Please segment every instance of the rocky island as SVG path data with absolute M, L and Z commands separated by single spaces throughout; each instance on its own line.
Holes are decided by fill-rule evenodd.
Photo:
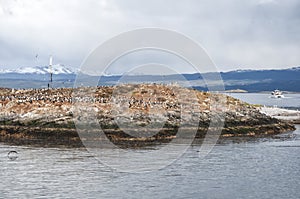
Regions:
M 121 147 L 131 147 L 160 142 L 167 142 L 175 138 L 178 128 L 183 125 L 189 132 L 189 124 L 193 121 L 182 115 L 193 115 L 197 117 L 197 130 L 196 138 L 204 138 L 213 115 L 219 112 L 224 115 L 224 125 L 222 129 L 221 137 L 259 137 L 278 134 L 296 129 L 292 124 L 266 115 L 260 112 L 258 107 L 221 94 L 197 91 L 193 89 L 183 88 L 176 85 L 144 84 L 129 84 L 118 86 L 100 86 L 96 88 L 83 87 L 77 89 L 89 93 L 93 93 L 92 97 L 88 95 L 75 96 L 73 88 L 33 89 L 0 89 L 0 142 L 29 145 L 81 147 L 82 143 L 73 120 L 88 119 L 88 115 L 74 115 L 74 103 L 79 104 L 82 109 L 90 108 L 108 139 Z M 149 129 L 154 131 L 158 129 L 158 133 L 146 135 L 142 133 L 135 136 L 126 133 L 119 127 L 119 123 L 126 124 L 128 128 L 141 127 L 154 123 Z M 219 109 L 210 110 L 212 102 L 218 102 L 221 98 L 225 98 L 225 105 Z M 184 104 L 191 106 L 198 103 L 197 110 L 190 110 L 182 108 Z M 177 99 L 178 93 L 185 93 L 181 101 Z M 196 96 L 196 100 L 191 98 L 189 94 Z

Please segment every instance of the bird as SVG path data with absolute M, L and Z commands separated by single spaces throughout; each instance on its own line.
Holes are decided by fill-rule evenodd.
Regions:
M 7 156 L 9 156 L 7 157 L 11 160 L 15 160 L 19 157 L 17 155 L 18 153 L 18 152 L 14 150 L 10 151 L 9 151 Z

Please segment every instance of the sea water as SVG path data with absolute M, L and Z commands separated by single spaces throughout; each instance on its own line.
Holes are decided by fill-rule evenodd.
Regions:
M 139 173 L 132 172 L 126 173 L 114 170 L 97 159 L 85 149 L 48 148 L 6 145 L 0 142 L 0 198 L 206 198 L 268 198 L 272 199 L 277 198 L 300 198 L 300 126 L 296 125 L 297 131 L 286 133 L 274 138 L 265 138 L 246 141 L 228 140 L 221 144 L 217 144 L 209 154 L 204 157 L 199 157 L 200 145 L 191 145 L 186 152 L 173 163 L 162 169 Z M 234 94 L 236 97 L 243 98 L 250 103 L 257 103 L 263 101 L 267 106 L 270 102 L 266 95 Z M 284 107 L 300 105 L 296 102 L 278 101 L 278 103 L 285 102 Z M 156 150 L 155 149 L 132 149 L 147 156 L 147 150 Z M 292 95 L 290 99 L 299 97 L 299 95 Z M 8 153 L 15 150 L 14 157 Z M 140 159 L 135 162 L 143 161 Z
M 284 94 L 284 98 L 273 98 L 272 99 L 271 94 L 265 93 L 228 93 L 226 94 L 233 97 L 252 104 L 258 104 L 262 105 L 280 107 L 284 108 L 299 109 L 300 111 L 300 93 L 288 94 Z

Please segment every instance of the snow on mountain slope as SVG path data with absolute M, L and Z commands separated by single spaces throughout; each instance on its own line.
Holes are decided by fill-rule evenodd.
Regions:
M 2 69 L 0 70 L 0 74 L 12 73 L 25 74 L 46 74 L 50 73 L 50 69 L 49 66 L 37 66 L 33 67 L 21 67 L 17 69 Z M 58 74 L 76 74 L 78 71 L 78 69 L 65 67 L 65 66 L 61 64 L 57 64 L 52 66 L 52 73 L 57 75 Z

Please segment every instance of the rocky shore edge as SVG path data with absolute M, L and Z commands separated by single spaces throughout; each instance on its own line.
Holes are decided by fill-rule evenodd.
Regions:
M 212 116 L 210 109 L 210 104 L 224 98 L 226 99 L 226 112 L 224 112 L 225 120 L 220 138 L 245 137 L 265 137 L 295 130 L 294 124 L 271 117 L 260 112 L 259 108 L 234 98 L 222 95 L 198 91 L 191 89 L 182 88 L 177 85 L 168 85 L 146 84 L 144 85 L 122 85 L 122 93 L 128 93 L 123 96 L 119 96 L 118 100 L 123 101 L 130 107 L 128 111 L 132 114 L 117 115 L 121 117 L 124 122 L 131 122 L 138 123 L 139 126 L 146 126 L 150 123 L 147 115 L 152 114 L 150 110 L 155 104 L 160 106 L 165 110 L 160 113 L 155 113 L 167 118 L 163 127 L 158 129 L 152 128 L 153 132 L 159 131 L 154 135 L 137 137 L 129 135 L 122 131 L 115 122 L 113 118 L 116 113 L 112 114 L 111 109 L 111 104 L 113 93 L 116 87 L 98 87 L 92 90 L 94 94 L 92 99 L 93 105 L 93 109 L 97 114 L 97 118 L 108 140 L 119 147 L 123 148 L 148 146 L 154 144 L 167 143 L 176 138 L 177 131 L 180 125 L 184 124 L 183 129 L 188 136 L 190 131 L 196 131 L 195 140 L 202 140 L 206 135 Z M 74 100 L 79 101 L 80 105 L 91 102 L 89 98 L 77 98 L 72 95 L 74 89 L 63 88 L 58 89 L 30 89 L 24 90 L 4 89 L 0 89 L 0 142 L 18 145 L 25 145 L 49 147 L 84 147 L 80 137 L 74 124 L 74 118 L 78 119 L 74 112 Z M 199 127 L 189 127 L 189 121 L 179 122 L 181 118 L 179 114 L 196 114 L 187 112 L 186 113 L 180 112 L 181 102 L 177 101 L 174 90 L 184 93 L 186 97 L 183 101 L 188 104 L 196 103 L 188 97 L 193 93 L 197 96 L 197 100 L 200 105 L 197 117 L 200 117 Z M 81 88 L 81 90 L 90 91 L 92 88 Z M 214 111 L 219 112 L 224 111 L 224 109 Z M 95 129 L 95 136 L 99 132 Z M 102 139 L 96 136 L 95 139 Z
M 291 110 L 283 108 L 273 107 L 262 106 L 260 109 L 262 113 L 266 114 L 267 115 L 278 119 L 281 120 L 289 122 L 296 124 L 300 124 L 300 111 L 298 110 Z
M 24 145 L 48 147 L 84 147 L 80 137 L 76 129 L 62 128 L 52 128 L 30 127 L 4 125 L 0 125 L 0 142 L 17 145 Z M 157 135 L 150 137 L 134 137 L 128 136 L 121 131 L 116 129 L 105 129 L 104 132 L 111 142 L 121 148 L 139 147 L 148 146 L 154 144 L 167 143 L 176 137 L 176 128 L 168 128 L 160 131 Z M 288 123 L 280 123 L 276 124 L 255 126 L 240 126 L 224 128 L 223 129 L 219 139 L 237 138 L 260 138 L 275 135 L 286 132 L 295 130 L 294 126 Z M 208 129 L 199 127 L 194 141 L 198 143 L 202 141 L 206 134 Z

